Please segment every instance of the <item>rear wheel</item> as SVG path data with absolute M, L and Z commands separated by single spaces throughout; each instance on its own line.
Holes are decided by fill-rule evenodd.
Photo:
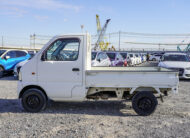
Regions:
M 158 102 L 156 98 L 153 94 L 154 93 L 150 92 L 142 91 L 143 92 L 139 92 L 134 95 L 132 99 L 132 106 L 135 111 L 138 115 L 147 116 L 153 113 L 155 110 L 157 106 Z
M 45 109 L 47 104 L 47 100 L 45 95 L 42 91 L 38 89 L 32 88 L 33 89 L 29 89 L 25 91 L 21 98 L 22 105 L 25 110 L 29 112 L 39 112 Z
M 4 73 L 4 70 L 2 66 L 0 66 L 0 78 L 2 78 Z

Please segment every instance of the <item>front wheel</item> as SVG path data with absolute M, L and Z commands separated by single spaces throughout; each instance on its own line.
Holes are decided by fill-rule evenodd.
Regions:
M 22 105 L 25 110 L 29 112 L 39 112 L 45 109 L 47 104 L 47 100 L 45 95 L 42 91 L 38 89 L 32 88 L 33 89 L 29 89 L 25 91 L 21 98 Z
M 147 116 L 153 113 L 155 110 L 157 106 L 158 102 L 156 98 L 153 94 L 152 92 L 144 91 L 140 92 L 139 92 L 134 95 L 132 99 L 132 106 L 135 111 L 138 115 L 145 116 Z

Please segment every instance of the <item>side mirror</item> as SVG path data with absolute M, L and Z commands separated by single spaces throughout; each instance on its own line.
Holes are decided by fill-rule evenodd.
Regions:
M 10 59 L 10 56 L 5 56 L 5 60 Z

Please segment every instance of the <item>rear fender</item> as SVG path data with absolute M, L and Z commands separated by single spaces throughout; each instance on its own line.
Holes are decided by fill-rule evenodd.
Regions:
M 142 91 L 149 91 L 160 94 L 161 93 L 159 88 L 151 87 L 135 87 L 131 89 L 130 94 L 134 94 L 135 92 Z

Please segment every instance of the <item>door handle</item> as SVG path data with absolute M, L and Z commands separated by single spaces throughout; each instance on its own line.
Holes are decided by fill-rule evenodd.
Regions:
M 78 68 L 73 68 L 72 71 L 80 71 L 80 69 Z

